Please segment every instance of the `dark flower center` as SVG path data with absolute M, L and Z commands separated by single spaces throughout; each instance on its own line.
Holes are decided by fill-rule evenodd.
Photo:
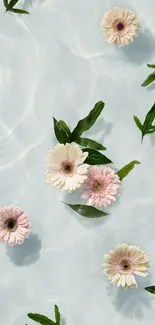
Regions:
M 101 191 L 103 189 L 104 185 L 105 184 L 101 181 L 96 181 L 94 188 L 96 191 Z
M 116 27 L 118 31 L 122 31 L 124 28 L 124 24 L 122 22 L 118 22 L 116 25 Z
M 64 173 L 70 175 L 68 174 L 72 174 L 74 170 L 74 163 L 73 163 L 69 161 L 63 161 L 62 164 L 62 169 Z
M 5 223 L 7 230 L 11 232 L 11 231 L 15 231 L 16 227 L 17 229 L 17 224 L 16 220 L 15 220 L 11 218 L 9 219 L 7 219 Z
M 121 266 L 122 270 L 125 270 L 126 271 L 130 269 L 131 267 L 130 263 L 126 260 L 124 260 L 121 262 Z
M 67 164 L 65 167 L 65 170 L 70 172 L 72 168 L 71 165 Z

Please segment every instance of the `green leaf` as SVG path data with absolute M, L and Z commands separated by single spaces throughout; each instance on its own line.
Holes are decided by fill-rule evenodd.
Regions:
M 3 2 L 6 9 L 8 6 L 8 0 L 3 0 Z
M 71 132 L 67 124 L 62 120 L 61 120 L 58 122 L 61 127 L 64 131 L 69 138 L 71 134 Z
M 144 135 L 147 134 L 148 131 L 153 128 L 152 123 L 154 121 L 155 117 L 155 102 L 154 104 L 150 110 L 147 114 L 143 125 L 142 138 L 143 140 Z
M 19 14 L 31 14 L 29 12 L 25 10 L 19 9 L 15 8 L 17 9 L 10 9 L 9 11 Z
M 89 153 L 85 161 L 85 163 L 89 164 L 90 165 L 102 165 L 112 163 L 112 161 L 104 155 L 101 153 L 93 149 L 89 148 L 85 148 L 81 150 L 84 152 L 88 152 Z
M 58 121 L 53 117 L 54 127 L 55 135 L 56 137 L 59 142 L 59 143 L 63 143 L 64 144 L 68 142 L 70 142 L 70 140 L 68 136 Z
M 27 316 L 31 319 L 43 325 L 55 325 L 55 321 L 54 323 L 52 320 L 45 316 L 40 314 L 28 313 Z
M 79 138 L 82 134 L 84 132 L 91 128 L 101 113 L 103 109 L 105 104 L 101 101 L 99 101 L 90 112 L 84 119 L 80 120 L 75 128 L 72 133 L 72 140 L 75 141 L 76 141 L 76 138 Z
M 147 78 L 142 84 L 142 85 L 140 86 L 145 87 L 152 83 L 155 79 L 155 73 L 151 73 L 153 74 L 150 74 Z
M 8 10 L 12 9 L 17 3 L 19 0 L 12 0 L 8 3 L 7 10 Z
M 145 135 L 147 134 L 151 134 L 155 132 L 155 129 L 151 129 L 147 131 L 146 130 Z
M 88 218 L 98 218 L 103 217 L 107 215 L 108 215 L 108 214 L 91 206 L 88 205 L 76 204 L 75 205 L 64 203 L 76 212 L 81 215 Z
M 79 138 L 75 140 L 77 141 L 76 142 L 80 145 L 85 147 L 89 147 L 93 149 L 100 150 L 106 150 L 106 148 L 101 144 L 91 139 L 87 138 Z
M 134 120 L 138 128 L 142 131 L 143 130 L 143 126 L 137 116 L 134 116 Z
M 147 67 L 152 68 L 154 68 L 155 70 L 155 65 L 153 64 L 147 64 Z
M 61 316 L 60 315 L 59 309 L 57 305 L 54 306 L 55 310 L 55 313 L 56 325 L 60 325 Z
M 121 180 L 128 175 L 131 170 L 135 167 L 135 164 L 140 164 L 140 162 L 135 160 L 131 162 L 125 166 L 120 170 L 117 172 L 118 177 L 119 175 L 120 180 Z
M 149 287 L 145 287 L 145 291 L 146 290 L 152 294 L 155 294 L 155 286 L 147 286 Z

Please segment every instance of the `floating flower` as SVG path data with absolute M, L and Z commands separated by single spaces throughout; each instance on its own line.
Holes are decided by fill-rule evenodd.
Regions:
M 69 144 L 67 143 L 65 144 L 58 144 L 54 149 L 50 151 L 47 158 L 47 162 L 46 171 L 47 181 L 57 188 L 71 192 L 77 188 L 79 188 L 83 182 L 87 177 L 87 170 L 89 166 L 88 164 L 83 164 L 89 153 L 84 152 L 80 149 L 79 145 L 73 143 Z
M 29 222 L 27 214 L 19 207 L 18 207 L 11 205 L 12 206 L 8 206 L 0 207 L 0 242 L 13 246 L 17 244 L 22 244 L 24 241 L 29 235 L 31 230 L 30 229 L 30 222 Z
M 114 201 L 116 201 L 116 196 L 120 187 L 120 181 L 118 176 L 115 172 L 115 171 L 108 167 L 102 166 L 93 166 L 88 172 L 88 176 L 86 180 L 84 182 L 82 186 L 82 198 L 88 200 L 88 204 L 96 207 L 97 208 L 101 208 L 106 207 L 112 203 Z
M 117 45 L 118 46 L 123 46 L 127 45 L 132 42 L 134 38 L 139 30 L 139 24 L 137 19 L 136 14 L 129 9 L 125 8 L 115 7 L 111 9 L 103 16 L 101 23 L 101 26 L 104 30 L 108 43 L 113 43 Z
M 114 250 L 110 251 L 109 255 L 105 255 L 104 260 L 104 264 L 102 265 L 104 269 L 104 274 L 106 274 L 111 282 L 119 287 L 121 286 L 126 288 L 129 287 L 137 287 L 137 283 L 134 275 L 138 275 L 142 277 L 146 277 L 148 274 L 147 269 L 148 271 L 149 263 L 148 258 L 145 252 L 138 247 L 130 245 L 124 244 L 118 244 Z

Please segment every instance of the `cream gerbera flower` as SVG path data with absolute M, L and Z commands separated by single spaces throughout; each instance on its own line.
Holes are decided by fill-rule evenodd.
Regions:
M 65 144 L 58 144 L 54 149 L 50 150 L 47 159 L 46 174 L 48 182 L 62 190 L 65 190 L 70 192 L 80 187 L 83 182 L 87 177 L 87 170 L 89 166 L 88 164 L 83 164 L 88 155 L 88 152 L 83 152 L 77 144 L 73 143 L 69 144 L 67 143 Z
M 146 277 L 148 274 L 147 269 L 148 271 L 149 263 L 148 258 L 145 252 L 138 247 L 130 245 L 124 244 L 118 244 L 114 250 L 110 251 L 109 255 L 105 255 L 104 259 L 104 263 L 102 265 L 104 272 L 108 277 L 108 278 L 112 283 L 117 285 L 118 288 L 119 286 L 126 287 L 137 287 L 137 283 L 134 275 L 138 275 L 142 277 Z
M 111 9 L 103 16 L 101 23 L 101 27 L 104 29 L 105 37 L 106 37 L 108 42 L 116 44 L 118 46 L 123 46 L 127 45 L 132 42 L 134 38 L 139 30 L 139 24 L 137 19 L 136 14 L 129 9 L 125 8 L 116 7 Z

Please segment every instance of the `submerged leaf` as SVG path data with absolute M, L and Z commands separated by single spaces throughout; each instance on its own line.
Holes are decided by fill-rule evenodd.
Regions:
M 40 314 L 28 313 L 27 316 L 31 319 L 43 325 L 55 325 L 55 321 L 54 323 L 52 320 L 45 316 Z
M 155 65 L 153 64 L 147 64 L 147 67 L 152 68 L 154 68 L 155 70 Z
M 70 140 L 69 137 L 66 132 L 65 130 L 64 132 L 64 127 L 63 129 L 61 125 L 53 116 L 54 127 L 55 135 L 56 137 L 59 142 L 59 143 L 63 143 L 64 144 L 68 142 L 69 144 Z
M 76 143 L 76 138 L 79 138 L 82 134 L 85 130 L 86 131 L 91 128 L 101 113 L 104 107 L 104 103 L 101 101 L 99 101 L 90 112 L 84 119 L 80 120 L 75 128 L 72 133 L 72 141 L 75 141 Z
M 101 153 L 93 149 L 87 148 L 82 149 L 83 152 L 87 152 L 89 153 L 85 161 L 85 163 L 89 164 L 90 165 L 102 165 L 112 163 L 112 161 L 104 155 Z
M 155 294 L 155 286 L 147 286 L 149 287 L 145 287 L 145 291 L 146 290 L 152 294 Z
M 145 87 L 152 83 L 155 79 L 155 74 L 153 71 L 153 73 L 149 75 L 145 81 L 143 82 L 141 86 L 144 87 Z
M 30 14 L 28 11 L 20 9 L 14 8 L 16 9 L 10 9 L 9 11 L 20 14 Z
M 56 325 L 60 325 L 60 320 L 61 318 L 58 306 L 56 305 L 54 306 L 55 312 Z
M 118 177 L 119 175 L 120 180 L 121 180 L 128 175 L 131 170 L 135 167 L 135 164 L 140 164 L 140 162 L 135 160 L 131 162 L 125 166 L 120 170 L 117 172 Z
M 100 210 L 99 210 L 94 207 L 87 205 L 77 204 L 73 204 L 75 205 L 64 203 L 76 212 L 81 215 L 88 218 L 98 218 L 103 217 L 107 215 L 109 214 L 104 212 Z
M 138 128 L 142 131 L 143 130 L 143 126 L 137 116 L 134 116 L 134 120 Z
M 80 138 L 76 139 L 76 142 L 80 145 L 86 147 L 87 147 L 98 150 L 106 150 L 106 148 L 101 144 L 91 139 L 87 138 Z

